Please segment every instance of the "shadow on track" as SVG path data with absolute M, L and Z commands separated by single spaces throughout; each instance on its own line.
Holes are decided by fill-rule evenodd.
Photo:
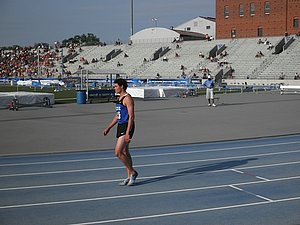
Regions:
M 206 172 L 210 172 L 214 171 L 230 169 L 239 166 L 247 164 L 248 162 L 253 160 L 257 160 L 257 158 L 248 158 L 250 159 L 238 160 L 228 161 L 224 162 L 211 164 L 198 166 L 182 168 L 183 169 L 178 169 L 179 172 L 155 178 L 147 179 L 136 183 L 136 185 L 143 185 L 151 183 L 157 182 L 174 178 L 182 176 L 191 175 L 197 175 L 202 174 Z

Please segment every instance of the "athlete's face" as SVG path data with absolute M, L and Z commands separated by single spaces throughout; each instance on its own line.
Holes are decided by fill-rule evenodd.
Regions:
M 114 89 L 115 93 L 120 94 L 122 90 L 122 86 L 121 86 L 116 83 L 114 85 Z

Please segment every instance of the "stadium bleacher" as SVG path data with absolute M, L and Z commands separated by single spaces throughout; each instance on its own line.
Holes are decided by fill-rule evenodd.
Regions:
M 290 80 L 294 80 L 296 73 L 300 74 L 300 37 L 293 36 L 295 40 L 291 43 L 289 47 L 279 54 L 273 54 L 276 46 L 284 37 L 273 37 L 261 38 L 262 42 L 258 44 L 258 38 L 226 39 L 221 39 L 209 41 L 205 40 L 184 41 L 169 43 L 147 43 L 125 44 L 98 46 L 77 46 L 71 49 L 74 57 L 64 63 L 64 70 L 68 72 L 68 76 L 72 75 L 76 76 L 81 69 L 88 70 L 115 71 L 119 71 L 124 77 L 134 79 L 152 79 L 156 78 L 171 79 L 190 77 L 202 78 L 208 70 L 212 76 L 216 76 L 223 68 L 225 72 L 232 68 L 233 73 L 228 77 L 224 77 L 231 79 L 263 79 L 276 80 L 281 79 Z M 71 52 L 67 47 L 55 52 L 53 59 L 56 59 L 51 66 L 51 77 L 59 77 L 61 70 L 61 62 L 60 51 L 66 56 Z M 218 55 L 210 59 L 209 55 L 213 49 L 221 45 L 226 46 L 222 53 L 226 52 L 226 56 Z M 155 52 L 160 48 L 169 50 L 163 56 L 153 61 Z M 48 77 L 48 73 L 49 69 L 43 64 L 40 69 L 42 77 Z M 107 60 L 107 55 L 114 50 L 119 51 L 114 58 Z M 265 39 L 275 47 L 268 49 L 269 45 L 264 43 Z M 260 51 L 264 56 L 255 57 Z M 198 56 L 201 51 L 203 57 Z
M 296 73 L 298 73 L 299 75 L 300 69 L 300 39 L 296 37 L 296 39 L 292 45 L 287 49 L 280 54 L 276 55 L 273 58 L 264 69 L 258 73 L 257 74 L 257 79 L 278 79 L 282 72 L 285 75 L 284 79 L 294 79 Z
M 158 74 L 164 79 L 181 78 L 183 74 L 192 76 L 195 75 L 201 78 L 203 75 L 201 69 L 207 68 L 214 77 L 223 67 L 230 67 L 234 69 L 233 78 L 240 79 L 277 79 L 282 72 L 285 76 L 285 79 L 294 79 L 295 73 L 300 71 L 300 40 L 296 37 L 295 41 L 284 51 L 276 56 L 273 49 L 268 50 L 268 45 L 263 43 L 258 45 L 258 38 L 229 39 L 206 41 L 186 41 L 178 43 L 142 43 L 131 45 L 124 44 L 116 46 L 115 45 L 82 47 L 82 50 L 76 58 L 75 62 L 65 64 L 68 70 L 74 73 L 80 68 L 89 69 L 117 70 L 125 73 L 127 78 L 138 78 L 142 79 L 151 78 L 155 78 Z M 224 44 L 227 55 L 222 58 L 218 55 L 216 60 L 212 60 L 208 58 L 209 51 L 219 44 Z M 106 56 L 112 49 L 120 49 L 122 52 L 114 58 L 105 63 L 100 59 Z M 152 60 L 154 52 L 161 47 L 171 48 L 164 56 L 156 60 Z M 275 46 L 283 37 L 268 37 L 267 40 Z M 262 57 L 255 57 L 258 52 L 264 53 Z M 84 65 L 81 59 L 84 59 L 89 63 Z M 201 51 L 204 55 L 204 58 L 198 56 Z M 97 59 L 97 63 L 91 63 L 92 59 Z

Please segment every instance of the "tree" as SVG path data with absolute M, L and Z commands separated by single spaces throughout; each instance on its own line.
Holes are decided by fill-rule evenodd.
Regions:
M 85 34 L 79 35 L 75 35 L 74 37 L 67 39 L 63 40 L 62 43 L 64 47 L 69 45 L 70 44 L 77 44 L 89 46 L 103 44 L 99 41 L 101 40 L 94 35 L 95 34 L 89 33 L 87 35 Z

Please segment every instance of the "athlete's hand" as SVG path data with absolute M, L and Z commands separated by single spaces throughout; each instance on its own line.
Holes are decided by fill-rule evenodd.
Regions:
M 125 134 L 125 141 L 126 143 L 130 143 L 130 135 L 129 134 Z
M 109 133 L 110 129 L 111 128 L 106 128 L 103 132 L 104 137 L 105 136 Z

